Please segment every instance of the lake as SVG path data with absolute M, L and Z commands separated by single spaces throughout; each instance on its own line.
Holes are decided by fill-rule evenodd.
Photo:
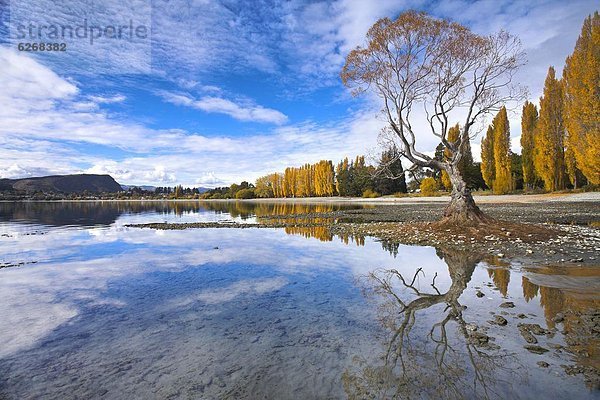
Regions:
M 43 202 L 37 203 L 0 203 L 0 399 L 172 399 L 475 398 L 600 398 L 589 367 L 600 367 L 600 269 L 588 267 L 517 265 L 464 252 L 380 242 L 368 237 L 335 237 L 319 222 L 335 220 L 335 210 L 359 205 L 231 202 Z M 156 222 L 220 222 L 259 223 L 266 220 L 292 221 L 303 213 L 313 216 L 314 226 L 276 228 L 156 230 L 126 227 L 130 224 Z

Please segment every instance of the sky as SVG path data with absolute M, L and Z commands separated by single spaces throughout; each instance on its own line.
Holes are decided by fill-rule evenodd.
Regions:
M 375 96 L 352 97 L 338 77 L 346 56 L 356 46 L 363 45 L 367 29 L 381 17 L 394 17 L 410 8 L 459 22 L 480 34 L 490 34 L 502 29 L 520 37 L 529 62 L 516 74 L 516 81 L 528 87 L 529 99 L 538 103 L 548 66 L 554 65 L 560 73 L 567 55 L 571 54 L 585 17 L 598 9 L 597 1 L 518 1 L 500 0 L 484 1 L 354 0 L 319 1 L 151 0 L 61 0 L 0 0 L 0 178 L 17 178 L 55 174 L 84 173 L 110 174 L 121 184 L 165 186 L 223 186 L 304 164 L 326 159 L 335 161 L 361 154 L 373 156 L 378 153 L 378 135 L 385 122 L 380 113 L 381 105 Z M 19 43 L 65 43 L 67 51 L 19 52 Z M 519 152 L 520 104 L 509 113 L 513 150 Z M 431 153 L 438 142 L 424 129 L 417 134 L 420 150 Z M 480 135 L 472 144 L 475 159 L 479 157 Z

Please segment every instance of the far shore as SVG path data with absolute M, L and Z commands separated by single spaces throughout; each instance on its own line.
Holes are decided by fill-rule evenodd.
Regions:
M 404 197 L 397 197 L 389 196 L 374 198 L 350 197 L 314 197 L 292 198 L 265 198 L 243 199 L 96 199 L 28 200 L 0 200 L 0 202 L 234 202 L 301 203 L 342 203 L 365 204 L 408 204 L 431 203 L 446 203 L 450 201 L 449 195 L 427 197 L 427 196 L 408 195 Z M 557 193 L 535 194 L 496 195 L 473 193 L 477 204 L 528 203 L 563 202 L 600 202 L 600 192 L 582 192 L 580 193 Z
M 320 202 L 341 203 L 360 203 L 383 204 L 407 204 L 430 203 L 445 203 L 450 201 L 450 195 L 444 195 L 442 196 L 417 196 L 395 197 L 389 196 L 373 198 L 347 197 L 322 197 L 300 198 L 264 198 L 244 200 L 242 201 L 257 202 L 283 202 L 306 203 Z M 540 203 L 552 201 L 559 201 L 574 202 L 581 201 L 600 202 L 600 192 L 586 192 L 584 193 L 557 193 L 539 194 L 491 195 L 482 195 L 475 193 L 473 194 L 477 203 L 483 204 L 504 203 Z

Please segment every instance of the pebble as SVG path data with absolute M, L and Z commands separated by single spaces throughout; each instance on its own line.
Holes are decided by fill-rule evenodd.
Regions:
M 527 345 L 523 347 L 530 352 L 536 354 L 543 354 L 549 351 L 549 350 L 540 346 L 536 345 Z
M 553 320 L 556 323 L 562 323 L 564 320 L 564 315 L 561 313 L 557 313 Z
M 546 362 L 542 361 L 538 361 L 537 364 L 539 366 L 543 368 L 547 368 L 551 365 Z
M 484 333 L 478 331 L 474 331 L 469 334 L 469 342 L 476 345 L 484 345 L 488 343 L 490 339 L 490 337 Z
M 537 340 L 534 335 L 530 332 L 526 330 L 520 330 L 520 332 L 522 336 L 525 340 L 528 343 L 532 344 L 536 344 L 537 342 Z
M 513 302 L 505 302 L 499 305 L 501 306 L 498 307 L 505 308 L 514 308 L 515 306 Z
M 518 327 L 531 331 L 533 334 L 538 335 L 546 335 L 550 333 L 551 332 L 541 327 L 540 325 L 536 324 L 519 324 L 520 326 Z

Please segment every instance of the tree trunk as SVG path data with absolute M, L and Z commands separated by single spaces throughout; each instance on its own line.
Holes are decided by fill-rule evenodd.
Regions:
M 452 166 L 446 170 L 450 178 L 452 185 L 451 202 L 445 207 L 443 222 L 462 223 L 482 223 L 489 220 L 478 207 L 475 202 L 468 188 L 457 167 Z

